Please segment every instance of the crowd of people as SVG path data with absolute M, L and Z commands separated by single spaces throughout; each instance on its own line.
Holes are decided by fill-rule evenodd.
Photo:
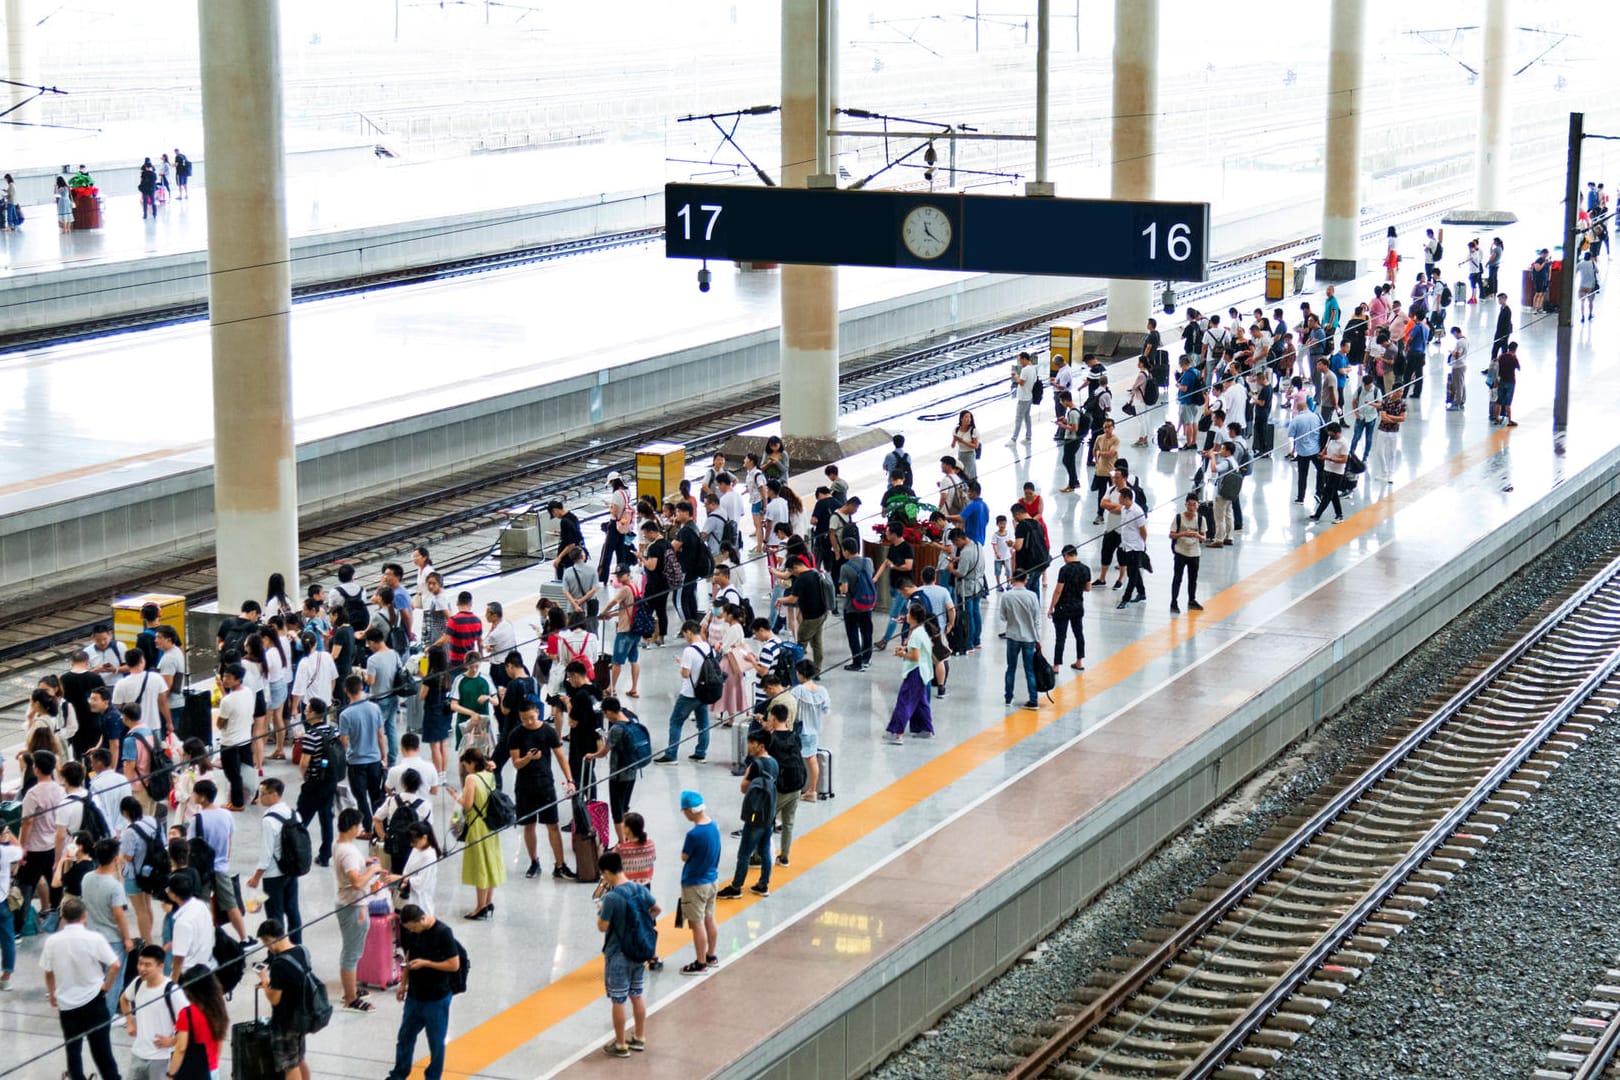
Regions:
M 678 907 L 695 949 L 680 973 L 698 977 L 720 963 L 716 905 L 746 895 L 769 896 L 773 869 L 791 865 L 798 809 L 831 793 L 830 667 L 858 677 L 882 669 L 895 683 L 886 741 L 931 738 L 957 662 L 981 653 L 987 630 L 1002 640 L 1003 702 L 1038 709 L 1061 667 L 1084 673 L 1086 596 L 1107 589 L 1121 611 L 1146 602 L 1154 548 L 1168 542 L 1171 613 L 1198 612 L 1202 552 L 1232 546 L 1244 528 L 1244 485 L 1279 475 L 1312 521 L 1341 520 L 1364 475 L 1379 485 L 1393 480 L 1401 429 L 1435 359 L 1444 364 L 1447 407 L 1462 411 L 1480 365 L 1492 422 L 1510 426 L 1519 364 L 1513 307 L 1482 268 L 1470 291 L 1497 305 L 1488 357 L 1472 359 L 1465 327 L 1446 318 L 1457 297 L 1440 272 L 1444 234 L 1434 233 L 1403 297 L 1387 282 L 1347 312 L 1330 285 L 1318 309 L 1186 314 L 1175 368 L 1155 320 L 1117 401 L 1105 366 L 1090 358 L 1041 371 L 1027 352 L 1012 366 L 1013 444 L 1031 445 L 1050 386 L 1052 436 L 1065 481 L 1050 504 L 1032 480 L 1002 513 L 985 502 L 984 441 L 972 410 L 962 410 L 926 481 L 902 434 L 882 462 L 887 486 L 869 507 L 830 464 L 802 497 L 780 438 L 735 463 L 722 454 L 665 500 L 635 497 L 621 476 L 609 475 L 600 542 L 562 502 L 546 507 L 559 537 L 547 589 L 528 622 L 447 582 L 423 547 L 364 584 L 352 565 L 294 598 L 281 575 L 219 626 L 213 680 L 188 686 L 181 634 L 149 606 L 140 635 L 126 646 L 104 625 L 34 692 L 12 813 L 0 825 L 0 887 L 13 917 L 0 917 L 0 991 L 13 987 L 17 934 L 44 933 L 44 990 L 59 1014 L 73 1080 L 87 1043 L 102 1080 L 118 1077 L 109 1035 L 120 1021 L 133 1033 L 128 1072 L 205 1076 L 227 1035 L 221 998 L 256 956 L 271 1011 L 265 1056 L 283 1076 L 307 1076 L 306 1042 L 335 1010 L 372 1013 L 376 966 L 402 1003 L 394 1077 L 408 1076 L 419 1035 L 427 1035 L 430 1080 L 442 1072 L 449 1008 L 473 961 L 440 912 L 439 872 L 452 860 L 471 896 L 462 919 L 495 920 L 513 843 L 526 877 L 594 882 L 615 1036 L 602 1050 L 619 1058 L 646 1049 L 645 972 L 660 969 L 648 819 L 685 821 Z M 724 841 L 694 772 L 674 807 L 637 802 L 643 770 L 707 761 L 716 728 L 732 735 L 739 824 L 730 878 L 721 881 Z M 1148 454 L 1183 452 L 1197 461 L 1157 513 L 1139 476 Z M 680 680 L 665 704 L 643 699 L 642 652 L 666 647 Z M 304 928 L 334 919 L 341 945 L 330 961 L 303 948 Z M 331 874 L 336 908 L 310 913 L 300 901 L 310 873 Z M 1048 521 L 1089 516 L 1100 537 L 1054 545 Z M 657 747 L 639 707 L 666 711 Z M 842 649 L 826 633 L 835 617 L 844 628 Z
M 189 199 L 189 181 L 194 168 L 191 160 L 176 147 L 172 160 L 168 153 L 162 153 L 156 163 L 147 156 L 138 169 L 135 189 L 140 199 L 143 220 L 157 218 L 159 208 L 171 198 L 182 200 Z M 75 200 L 82 194 L 94 199 L 99 193 L 94 178 L 83 164 L 74 169 L 65 164 L 54 180 L 51 203 L 60 232 L 67 233 L 74 228 Z M 24 224 L 26 217 L 12 174 L 6 173 L 0 179 L 0 231 L 16 231 Z

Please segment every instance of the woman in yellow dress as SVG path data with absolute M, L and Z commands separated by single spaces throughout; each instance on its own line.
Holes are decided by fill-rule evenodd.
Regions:
M 462 882 L 475 888 L 476 900 L 474 909 L 465 918 L 480 920 L 491 918 L 494 912 L 493 890 L 506 881 L 506 872 L 500 837 L 493 834 L 485 819 L 487 805 L 495 786 L 495 778 L 485 754 L 477 748 L 467 748 L 459 755 L 462 786 L 458 799 L 465 828 L 463 835 Z

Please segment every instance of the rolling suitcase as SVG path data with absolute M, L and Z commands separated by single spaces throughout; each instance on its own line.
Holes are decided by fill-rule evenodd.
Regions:
M 594 883 L 600 880 L 600 872 L 598 862 L 601 846 L 593 828 L 576 827 L 578 823 L 589 819 L 585 801 L 577 792 L 572 800 L 573 814 L 576 825 L 571 834 L 577 881 L 581 883 Z
M 396 946 L 395 917 L 386 899 L 371 900 L 367 906 L 368 926 L 363 953 L 356 971 L 357 982 L 363 986 L 386 989 L 397 985 L 402 977 Z M 339 917 L 353 917 L 353 910 L 345 910 Z
M 817 801 L 828 799 L 835 797 L 832 778 L 833 770 L 832 753 L 824 748 L 818 748 L 816 754 L 819 766 L 815 793 Z
M 184 693 L 184 704 L 177 722 L 177 735 L 182 743 L 189 738 L 198 738 L 205 746 L 210 746 L 213 740 L 212 707 L 211 691 L 186 689 Z
M 734 720 L 731 730 L 733 760 L 730 773 L 734 776 L 742 776 L 747 770 L 747 736 L 752 720 L 744 714 L 739 714 Z
M 271 1044 L 272 1039 L 270 1021 L 260 1017 L 258 988 L 255 984 L 254 999 L 254 1021 L 237 1023 L 232 1026 L 230 1042 L 232 1065 L 232 1080 L 280 1080 L 282 1073 L 275 1068 Z

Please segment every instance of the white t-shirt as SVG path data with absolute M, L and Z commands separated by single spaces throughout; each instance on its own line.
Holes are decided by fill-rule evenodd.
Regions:
M 16 844 L 0 845 L 0 896 L 9 892 L 12 876 L 12 867 L 23 858 L 24 853 L 20 845 Z
M 1120 538 L 1120 549 L 1124 551 L 1143 551 L 1146 547 L 1146 540 L 1141 534 L 1140 527 L 1146 524 L 1146 515 L 1134 502 L 1121 513 Z
M 289 678 L 288 665 L 282 654 L 272 647 L 267 646 L 265 650 L 267 674 L 266 678 L 267 684 L 286 683 Z
M 992 532 L 989 537 L 989 541 L 994 559 L 999 562 L 1010 562 L 1013 553 L 1010 544 L 1012 538 L 1008 535 L 1000 532 Z
M 55 975 L 55 991 L 59 1009 L 65 1012 L 85 1006 L 102 994 L 107 968 L 121 962 L 103 936 L 82 922 L 68 924 L 46 940 L 39 963 L 42 970 Z M 209 939 L 213 939 L 211 925 Z
M 1033 385 L 1037 376 L 1033 365 L 1024 365 L 1020 364 L 1013 376 L 1016 386 L 1016 401 L 1023 403 L 1032 402 L 1033 392 Z
M 98 648 L 93 642 L 85 645 L 85 651 L 89 659 L 89 665 L 92 670 L 107 665 L 118 666 L 123 662 L 124 650 L 120 643 L 113 639 L 105 650 Z M 116 684 L 121 676 L 115 671 L 102 674 L 104 682 L 110 687 Z
M 710 650 L 700 644 L 694 643 L 686 646 L 682 653 L 681 664 L 686 673 L 681 682 L 680 697 L 695 698 L 695 681 L 700 672 L 704 659 Z
M 175 647 L 160 652 L 157 670 L 158 677 L 171 676 L 169 693 L 168 700 L 172 712 L 182 708 L 184 703 L 185 669 L 185 662 L 182 649 Z
M 767 502 L 763 514 L 767 529 L 767 537 L 766 542 L 768 546 L 778 546 L 781 542 L 774 534 L 774 526 L 779 523 L 784 524 L 790 524 L 790 511 L 789 506 L 785 498 L 779 496 Z
M 213 919 L 208 906 L 200 900 L 193 898 L 187 901 L 176 910 L 172 929 L 171 954 L 181 957 L 187 968 L 200 964 L 211 970 L 215 967 L 213 952 L 215 935 Z
M 1065 362 L 1051 377 L 1052 386 L 1058 389 L 1071 389 L 1074 381 L 1074 372 L 1073 365 Z
M 501 622 L 490 627 L 486 636 L 486 649 L 488 657 L 495 663 L 504 663 L 504 657 L 517 648 L 517 639 L 514 624 L 504 618 Z
M 439 857 L 430 846 L 419 850 L 413 847 L 405 862 L 404 869 L 398 872 L 408 879 L 410 887 L 408 902 L 421 908 L 426 914 L 435 915 L 434 895 L 436 890 Z
M 136 1032 L 131 1049 L 134 1057 L 143 1061 L 166 1060 L 170 1059 L 170 1051 L 156 1047 L 154 1039 L 172 1037 L 175 1033 L 177 1016 L 189 1003 L 183 988 L 165 979 L 155 988 L 148 986 L 144 979 L 138 978 L 126 988 L 124 995 L 131 1003 L 136 1024 Z M 164 1000 L 166 990 L 168 1001 Z
M 240 746 L 251 742 L 255 699 L 255 693 L 244 685 L 236 690 L 225 694 L 220 703 L 219 714 L 224 723 L 219 736 L 220 745 L 226 747 Z
M 750 509 L 747 497 L 738 491 L 735 485 L 731 491 L 721 494 L 717 510 L 717 514 L 725 520 L 736 522 L 739 526 L 750 518 Z
M 387 789 L 394 792 L 403 792 L 402 779 L 407 770 L 415 772 L 421 781 L 420 795 L 425 795 L 437 782 L 438 774 L 431 761 L 424 759 L 419 755 L 399 756 L 394 767 L 388 771 L 385 783 Z
M 113 687 L 111 699 L 115 707 L 130 703 L 139 703 L 142 723 L 156 731 L 161 721 L 160 701 L 164 696 L 164 682 L 156 673 L 144 671 L 139 674 L 124 675 Z
M 1468 348 L 1466 337 L 1454 337 L 1449 356 L 1449 366 L 1455 369 L 1465 367 Z
M 64 787 L 64 797 L 57 809 L 55 821 L 56 825 L 65 829 L 66 835 L 70 838 L 84 827 L 85 798 L 89 793 L 82 788 L 69 790 Z
M 291 688 L 291 694 L 301 699 L 315 697 L 331 703 L 337 675 L 336 665 L 330 654 L 324 651 L 319 651 L 303 657 L 299 662 Z
M 1345 472 L 1347 460 L 1334 461 L 1333 457 L 1346 458 L 1349 453 L 1349 442 L 1341 436 L 1328 439 L 1323 449 L 1323 467 L 1326 472 L 1342 476 Z

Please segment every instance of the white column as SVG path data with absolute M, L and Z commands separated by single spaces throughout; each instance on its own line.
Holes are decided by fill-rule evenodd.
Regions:
M 837 437 L 839 349 L 837 271 L 834 267 L 783 265 L 781 273 L 781 395 L 783 439 L 831 440 Z M 781 186 L 805 188 L 809 177 L 816 174 L 817 159 L 830 161 L 832 151 L 824 143 L 836 97 L 835 80 L 820 73 L 818 21 L 826 18 L 829 30 L 828 57 L 835 55 L 837 39 L 832 20 L 833 0 L 782 0 Z M 818 82 L 828 86 L 827 115 L 818 115 Z
M 1511 142 L 1511 114 L 1508 99 L 1508 86 L 1511 76 L 1509 0 L 1487 0 L 1481 87 L 1481 110 L 1476 162 L 1476 205 L 1483 210 L 1502 210 L 1507 204 L 1505 182 L 1509 161 Z
M 1111 198 L 1122 200 L 1149 200 L 1155 198 L 1157 157 L 1156 130 L 1158 102 L 1159 0 L 1115 0 L 1112 112 Z M 1107 318 L 1109 329 L 1121 332 L 1142 332 L 1152 308 L 1152 282 L 1133 280 L 1109 280 Z
M 28 45 L 28 29 L 25 8 L 25 0 L 5 0 L 5 13 L 7 44 L 7 77 L 15 82 L 34 83 L 31 71 L 31 57 Z M 10 108 L 29 96 L 32 92 L 21 86 L 8 86 L 6 94 L 0 97 Z M 7 120 L 38 119 L 38 116 L 28 117 L 19 112 L 7 117 Z
M 207 209 L 215 444 L 216 541 L 220 607 L 232 611 L 245 599 L 260 599 L 270 572 L 285 574 L 290 595 L 298 595 L 298 513 L 290 369 L 290 266 L 284 197 L 285 181 L 278 0 L 198 0 L 205 159 L 209 168 Z
M 1325 114 L 1324 209 L 1321 252 L 1316 268 L 1318 281 L 1345 281 L 1354 278 L 1359 250 L 1362 157 L 1361 150 L 1362 97 L 1365 50 L 1365 0 L 1332 0 L 1328 91 Z

